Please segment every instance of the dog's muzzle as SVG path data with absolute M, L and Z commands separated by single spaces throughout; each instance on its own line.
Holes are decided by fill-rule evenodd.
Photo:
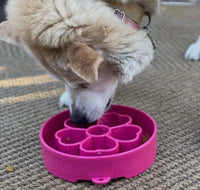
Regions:
M 73 110 L 70 114 L 71 120 L 72 122 L 78 125 L 84 124 L 88 122 L 87 117 L 86 119 L 85 115 L 81 114 L 79 110 Z

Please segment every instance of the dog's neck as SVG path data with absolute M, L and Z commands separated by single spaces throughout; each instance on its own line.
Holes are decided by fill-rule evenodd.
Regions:
M 124 11 L 126 16 L 132 20 L 134 20 L 136 23 L 140 24 L 144 15 L 144 11 L 142 7 L 136 3 L 129 3 L 123 4 L 125 3 L 118 3 L 117 1 L 113 1 L 107 0 L 105 1 L 113 8 L 114 8 Z
M 114 9 L 114 14 L 125 23 L 129 25 L 135 29 L 138 30 L 140 29 L 140 26 L 133 20 L 126 16 L 125 12 L 118 9 Z

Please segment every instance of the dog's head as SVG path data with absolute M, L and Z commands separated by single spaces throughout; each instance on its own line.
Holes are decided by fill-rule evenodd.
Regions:
M 118 81 L 127 82 L 132 80 L 133 76 L 141 72 L 143 68 L 149 64 L 153 57 L 153 48 L 150 40 L 145 31 L 134 29 L 124 23 L 113 14 L 113 10 L 106 4 L 100 1 L 87 0 L 81 3 L 77 0 L 44 1 L 26 0 L 9 0 L 7 7 L 8 20 L 0 25 L 0 39 L 17 45 L 23 47 L 47 69 L 52 74 L 65 82 L 69 96 L 69 105 L 72 119 L 75 123 L 92 122 L 98 119 L 109 107 L 114 96 Z
M 67 102 L 70 109 L 71 118 L 74 123 L 80 124 L 86 122 L 93 122 L 99 118 L 106 111 L 107 111 L 113 99 L 118 82 L 117 72 L 111 65 L 107 64 L 101 54 L 96 51 L 84 43 L 79 42 L 77 43 L 72 43 L 68 44 L 63 47 L 54 48 L 44 47 L 37 45 L 30 44 L 25 42 L 11 26 L 8 21 L 6 21 L 0 25 L 0 31 L 1 39 L 14 44 L 24 47 L 26 51 L 35 57 L 44 65 L 46 69 L 50 71 L 55 77 L 60 79 L 65 82 L 66 89 L 68 93 L 69 97 Z

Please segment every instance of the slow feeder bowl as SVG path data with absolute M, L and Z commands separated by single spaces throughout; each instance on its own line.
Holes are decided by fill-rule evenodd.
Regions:
M 136 176 L 149 168 L 154 163 L 156 155 L 157 145 L 156 136 L 157 138 L 157 127 L 155 122 L 152 117 L 142 111 L 135 108 L 124 106 L 112 105 L 108 112 L 103 115 L 95 124 L 91 125 L 77 126 L 71 122 L 69 110 L 60 113 L 54 116 L 45 122 L 42 127 L 40 133 L 41 148 L 42 156 L 45 166 L 48 171 L 56 176 L 68 181 L 73 182 L 80 180 L 90 180 L 97 184 L 106 184 L 112 179 L 121 177 L 130 178 Z

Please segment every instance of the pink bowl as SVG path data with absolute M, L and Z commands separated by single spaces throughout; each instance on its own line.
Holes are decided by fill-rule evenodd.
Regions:
M 116 105 L 112 105 L 108 112 L 94 124 L 85 129 L 79 128 L 69 122 L 70 115 L 69 110 L 59 113 L 46 121 L 43 125 L 40 132 L 40 137 L 42 157 L 46 168 L 48 171 L 56 176 L 68 181 L 75 182 L 79 180 L 91 180 L 97 184 L 106 184 L 112 179 L 121 177 L 130 178 L 136 176 L 149 168 L 155 162 L 157 147 L 157 127 L 155 122 L 152 117 L 140 110 L 131 107 Z

